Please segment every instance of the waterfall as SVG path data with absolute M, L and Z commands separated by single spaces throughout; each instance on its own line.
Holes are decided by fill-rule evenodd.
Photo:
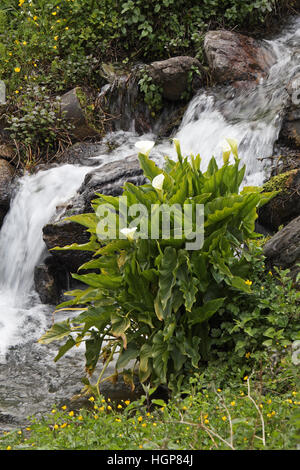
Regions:
M 68 201 L 75 193 L 81 184 L 85 175 L 90 168 L 68 165 L 62 166 L 39 172 L 33 175 L 26 175 L 20 179 L 18 190 L 11 204 L 11 208 L 5 219 L 0 234 L 0 355 L 4 355 L 7 348 L 23 337 L 26 320 L 29 314 L 32 315 L 34 308 L 36 316 L 45 308 L 30 296 L 33 285 L 34 268 L 41 259 L 44 253 L 45 247 L 42 237 L 42 228 L 50 219 L 55 212 L 57 205 Z
M 249 87 L 241 87 L 237 89 L 233 86 L 219 86 L 207 91 L 200 90 L 196 96 L 192 99 L 186 111 L 176 136 L 180 141 L 182 149 L 184 155 L 199 153 L 202 159 L 202 170 L 205 170 L 212 155 L 216 157 L 218 163 L 222 164 L 222 154 L 221 145 L 225 138 L 231 138 L 237 140 L 239 144 L 239 154 L 242 164 L 246 164 L 245 185 L 262 185 L 268 172 L 267 159 L 272 156 L 275 142 L 278 138 L 289 97 L 285 87 L 300 70 L 300 19 L 296 18 L 289 26 L 277 39 L 266 41 L 276 54 L 277 60 L 271 69 L 267 78 L 261 80 L 259 84 L 248 82 Z M 166 140 L 157 147 L 158 152 L 175 155 L 174 151 Z

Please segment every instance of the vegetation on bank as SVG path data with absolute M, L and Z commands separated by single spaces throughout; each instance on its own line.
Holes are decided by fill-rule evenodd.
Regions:
M 145 393 L 140 399 L 133 402 L 125 399 L 118 402 L 114 402 L 101 396 L 96 398 L 92 395 L 81 409 L 76 408 L 76 403 L 61 404 L 52 408 L 49 413 L 41 418 L 32 417 L 24 428 L 3 433 L 0 439 L 0 449 L 6 450 L 182 450 L 295 450 L 300 440 L 300 413 L 299 372 L 291 361 L 290 351 L 286 349 L 278 349 L 276 357 L 262 361 L 258 370 L 253 370 L 249 377 L 241 375 L 235 368 L 236 376 L 228 377 L 225 363 L 212 364 L 205 373 L 195 375 L 190 381 L 189 385 L 167 402 L 160 399 L 151 399 L 153 390 L 145 389 Z M 242 360 L 246 363 L 250 360 L 247 354 Z
M 46 160 L 70 142 L 70 129 L 59 112 L 56 97 L 76 86 L 88 88 L 95 97 L 104 83 L 101 71 L 101 63 L 134 63 L 138 61 L 147 62 L 183 54 L 189 54 L 204 60 L 202 45 L 206 30 L 222 27 L 245 31 L 258 31 L 262 26 L 265 30 L 278 20 L 295 11 L 297 2 L 292 0 L 264 0 L 250 1 L 228 0 L 224 1 L 208 0 L 196 2 L 192 0 L 142 0 L 104 0 L 100 2 L 93 0 L 2 0 L 0 7 L 0 80 L 4 80 L 7 88 L 7 105 L 0 107 L 0 124 L 8 130 L 1 136 L 14 145 L 16 154 L 14 162 L 19 165 L 34 165 L 40 159 Z

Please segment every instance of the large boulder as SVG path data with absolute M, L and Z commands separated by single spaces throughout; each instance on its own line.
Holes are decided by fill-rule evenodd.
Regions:
M 264 246 L 264 254 L 266 257 L 267 264 L 285 269 L 290 269 L 292 276 L 295 277 L 300 270 L 300 267 L 296 265 L 300 262 L 300 215 L 275 234 Z
M 228 83 L 237 81 L 258 80 L 267 76 L 271 66 L 276 62 L 276 56 L 269 46 L 267 42 L 255 39 L 235 32 L 222 30 L 210 31 L 205 35 L 204 44 L 204 48 L 211 74 L 214 81 L 218 83 Z
M 152 62 L 147 68 L 147 72 L 157 86 L 161 87 L 163 97 L 168 100 L 173 101 L 181 100 L 185 92 L 189 92 L 189 87 L 193 92 L 203 84 L 204 69 L 200 62 L 195 58 L 188 56 L 177 56 L 161 61 Z
M 11 164 L 4 159 L 0 159 L 0 228 L 2 224 L 5 216 L 9 209 L 11 196 L 12 192 L 12 184 L 15 172 L 15 171 Z
M 300 215 L 300 168 L 295 169 L 278 175 L 270 179 L 264 186 L 264 191 L 279 191 L 277 195 L 259 210 L 259 215 L 258 222 L 264 227 L 268 229 L 272 232 L 277 231 L 281 225 L 285 225 L 291 221 L 296 217 Z

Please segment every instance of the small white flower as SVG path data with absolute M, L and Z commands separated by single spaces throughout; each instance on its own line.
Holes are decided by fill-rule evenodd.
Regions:
M 155 142 L 153 141 L 139 141 L 137 142 L 136 142 L 135 146 L 139 151 L 139 153 L 141 153 L 145 155 L 149 155 L 150 151 L 151 151 L 155 144 Z
M 228 142 L 227 140 L 224 140 L 221 144 L 222 149 L 223 153 L 231 152 L 231 147 Z
M 161 174 L 157 175 L 152 181 L 152 186 L 157 190 L 162 190 L 163 186 L 164 178 L 165 178 L 162 172 Z
M 132 240 L 134 239 L 134 235 L 137 229 L 137 227 L 134 227 L 130 228 L 124 228 L 119 231 L 129 239 L 127 240 Z

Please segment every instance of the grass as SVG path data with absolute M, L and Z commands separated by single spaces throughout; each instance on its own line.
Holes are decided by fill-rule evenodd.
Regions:
M 274 380 L 267 376 L 262 376 L 244 377 L 237 377 L 222 389 L 218 387 L 217 382 L 206 381 L 203 375 L 195 375 L 191 381 L 190 387 L 179 396 L 175 396 L 167 403 L 158 399 L 153 399 L 151 404 L 146 395 L 134 402 L 124 401 L 113 403 L 110 399 L 90 397 L 85 407 L 76 411 L 65 405 L 60 408 L 55 407 L 46 415 L 39 419 L 32 417 L 29 425 L 25 428 L 5 433 L 0 439 L 0 449 L 5 450 L 166 450 L 289 450 L 297 448 L 297 432 L 299 432 L 299 423 L 296 418 L 300 402 L 300 395 L 296 385 L 296 371 L 287 355 L 282 360 L 282 373 Z

